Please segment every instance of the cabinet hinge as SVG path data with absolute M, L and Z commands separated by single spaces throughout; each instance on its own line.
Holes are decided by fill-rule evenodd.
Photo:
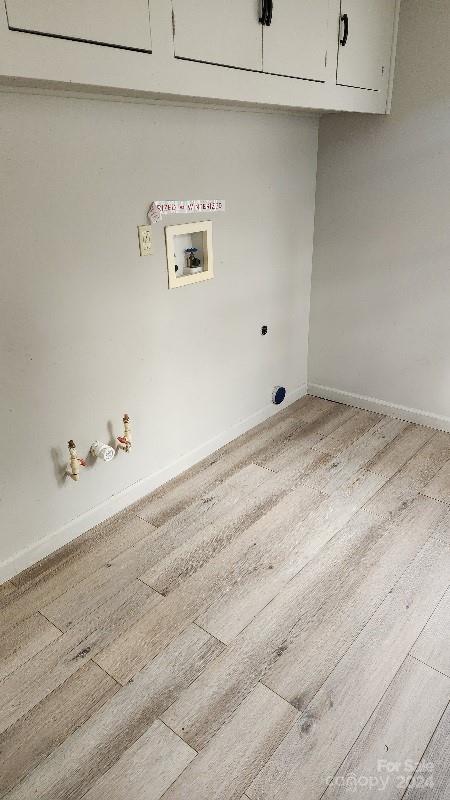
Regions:
M 172 25 L 173 37 L 175 37 L 175 14 L 173 8 L 172 10 Z

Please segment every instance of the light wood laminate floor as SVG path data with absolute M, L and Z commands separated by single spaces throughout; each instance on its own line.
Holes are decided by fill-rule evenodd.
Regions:
M 338 798 L 450 799 L 450 435 L 308 396 L 235 441 L 164 487 L 0 587 L 0 797 L 18 800 L 330 800 Z

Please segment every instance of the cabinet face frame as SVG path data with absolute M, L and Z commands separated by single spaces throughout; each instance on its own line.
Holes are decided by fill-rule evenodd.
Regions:
M 398 36 L 401 0 L 396 0 L 394 16 L 394 24 L 390 57 L 389 72 L 386 89 L 386 104 L 385 113 L 390 115 L 391 111 L 394 81 Z
M 214 275 L 213 253 L 212 240 L 212 221 L 203 221 L 169 226 L 165 227 L 166 248 L 169 285 L 169 289 L 173 289 L 211 279 Z M 183 275 L 177 278 L 174 238 L 179 236 L 202 233 L 202 245 L 203 267 L 202 272 L 190 275 Z

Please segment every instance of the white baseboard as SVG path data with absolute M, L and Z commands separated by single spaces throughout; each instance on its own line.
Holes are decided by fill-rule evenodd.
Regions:
M 450 432 L 450 417 L 441 416 L 432 413 L 417 409 L 406 407 L 375 398 L 364 396 L 334 388 L 312 383 L 308 385 L 308 394 L 359 408 L 365 410 L 381 413 L 398 419 L 432 428 L 441 431 Z
M 306 395 L 308 387 L 304 384 L 288 394 L 281 408 L 272 404 L 266 406 L 250 416 L 238 422 L 226 431 L 204 443 L 181 458 L 159 471 L 133 484 L 117 494 L 112 496 L 99 505 L 74 519 L 65 525 L 0 563 L 0 584 L 13 577 L 23 570 L 44 558 L 86 531 L 134 503 L 239 436 L 282 410 L 287 406 Z

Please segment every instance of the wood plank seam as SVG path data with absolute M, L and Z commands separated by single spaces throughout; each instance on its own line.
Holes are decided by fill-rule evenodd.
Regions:
M 256 683 L 263 685 L 265 689 L 269 689 L 272 693 L 276 695 L 282 700 L 285 702 L 287 702 L 291 705 L 294 710 L 298 711 L 298 710 L 294 704 L 285 698 L 278 692 L 272 687 L 269 687 L 265 684 L 263 678 Z M 300 713 L 302 714 L 305 713 L 306 710 Z M 237 707 L 244 701 L 242 700 Z M 298 722 L 300 718 L 300 717 L 295 721 Z
M 93 658 L 88 658 L 87 660 L 86 658 L 86 663 L 91 662 L 106 675 L 120 688 L 118 689 L 122 688 L 122 684 L 115 678 L 107 672 L 107 671 L 104 667 L 97 664 Z
M 13 790 L 13 795 L 23 793 L 27 800 L 33 794 L 42 798 L 83 797 L 95 781 L 108 771 L 149 728 L 161 713 L 170 694 L 174 696 L 186 685 L 191 683 L 208 662 L 218 651 L 217 645 L 210 636 L 198 630 L 198 636 L 194 626 L 189 635 L 181 637 L 162 660 L 162 667 L 154 668 L 150 665 L 148 675 L 141 682 L 138 677 L 125 687 L 120 687 L 111 698 L 96 709 L 96 713 L 90 717 L 66 739 L 37 767 L 33 768 Z M 41 778 L 45 784 L 41 791 L 34 789 L 30 790 L 30 783 L 34 787 L 33 781 Z M 92 772 L 91 758 L 94 762 L 99 758 L 98 772 Z M 62 765 L 54 771 L 54 761 Z M 68 755 L 64 750 L 68 746 Z
M 8 774 L 11 770 L 11 746 L 15 752 L 14 765 L 15 771 L 19 766 L 19 779 L 9 786 L 9 790 L 19 784 L 32 771 L 39 768 L 61 743 L 70 738 L 71 733 L 63 739 L 52 745 L 50 749 L 45 748 L 43 752 L 39 752 L 36 758 L 32 760 L 32 766 L 24 772 L 20 770 L 21 760 L 24 756 L 24 750 L 30 757 L 30 739 L 22 740 L 20 748 L 17 747 L 17 728 L 37 724 L 30 721 L 29 715 L 35 713 L 44 704 L 51 702 L 70 685 L 72 693 L 74 688 L 73 684 L 74 680 L 80 683 L 82 673 L 91 668 L 97 670 L 97 675 L 106 673 L 92 662 L 87 662 L 77 674 L 71 676 L 42 701 L 35 706 L 30 712 L 7 728 L 0 736 L 0 754 L 4 756 L 4 742 L 9 752 L 6 756 L 6 763 L 2 761 L 3 769 L 0 773 L 0 797 L 4 797 L 4 791 L 8 783 Z M 70 712 L 66 712 L 66 718 L 70 714 L 72 733 L 79 727 L 83 725 L 109 701 L 115 692 L 121 688 L 119 684 L 108 676 L 109 685 L 105 682 L 102 694 L 92 695 L 89 707 L 85 706 L 80 717 L 80 709 L 75 702 L 76 715 L 74 720 L 74 712 L 73 705 L 68 704 L 66 708 L 70 708 Z M 47 714 L 43 717 L 54 725 L 56 720 Z M 44 738 L 49 726 L 45 725 Z M 56 714 L 55 708 L 52 714 Z M 42 736 L 39 742 L 42 743 Z M 57 714 L 59 719 L 61 714 Z M 43 718 L 38 716 L 38 720 Z
M 386 478 L 385 484 L 376 492 L 375 497 L 384 490 L 386 484 L 392 481 L 402 473 L 406 468 L 420 453 L 424 449 L 429 446 L 432 441 L 436 438 L 439 432 L 436 432 L 430 439 L 422 444 L 398 469 L 390 476 Z M 435 498 L 424 494 L 423 489 L 418 489 L 417 494 L 435 502 L 442 502 Z M 383 473 L 379 472 L 375 469 L 368 469 L 370 471 L 383 476 Z M 400 433 L 388 446 L 392 445 L 402 434 Z M 437 467 L 436 472 L 439 472 L 439 467 Z M 368 500 L 366 504 L 367 505 L 371 502 Z
M 368 727 L 376 714 L 384 699 L 391 689 L 399 674 L 403 669 L 409 658 L 412 659 L 423 664 L 428 667 L 430 666 L 425 664 L 408 652 L 391 681 L 381 696 L 376 706 L 362 729 L 351 746 L 334 773 L 330 782 L 330 785 L 332 785 L 333 780 L 339 773 L 343 765 L 353 749 L 363 734 L 364 730 Z M 447 708 L 450 703 L 450 701 L 444 709 L 428 741 L 424 744 L 422 752 L 418 760 L 419 764 L 421 760 Z M 319 800 L 325 796 L 328 790 L 328 786 L 320 796 Z M 407 790 L 407 787 L 402 795 L 403 798 Z M 435 672 L 439 672 L 438 670 L 434 670 Z M 446 677 L 443 673 L 439 673 Z
M 153 491 L 148 496 L 133 504 L 137 509 L 134 513 L 140 518 L 151 522 L 157 529 L 164 523 L 149 517 L 141 517 L 140 507 L 144 501 L 159 497 L 164 499 L 166 494 L 170 494 L 171 489 L 181 486 L 192 478 L 196 478 L 223 459 L 225 465 L 224 470 L 214 477 L 206 478 L 199 497 L 226 482 L 229 477 L 238 469 L 242 469 L 249 465 L 255 463 L 253 457 L 254 451 L 242 455 L 237 461 L 227 465 L 227 458 L 237 449 L 244 447 L 249 435 L 251 440 L 257 437 L 258 431 L 263 433 L 266 429 L 270 431 L 272 426 L 267 427 L 267 422 L 272 422 L 273 426 L 291 421 L 291 428 L 297 431 L 304 427 L 305 422 L 300 418 L 296 420 L 292 413 L 292 409 L 287 409 L 263 424 L 252 429 L 245 434 L 230 442 L 190 468 Z M 276 441 L 280 446 L 286 437 L 284 432 L 265 444 L 270 447 Z M 261 452 L 261 444 L 259 444 L 255 451 Z M 324 415 L 325 410 L 321 410 Z
M 214 639 L 220 644 L 222 645 L 226 645 L 226 643 L 221 640 L 216 636 L 208 631 L 206 631 L 195 619 L 192 623 L 193 626 L 194 624 L 196 628 L 197 627 L 209 636 Z
M 371 503 L 377 499 L 378 495 L 384 491 L 390 482 L 395 480 L 399 473 L 396 473 L 393 477 L 386 481 L 386 483 L 382 485 L 372 497 L 368 499 L 363 507 L 365 509 L 375 518 L 382 519 L 383 515 L 379 513 L 376 509 L 371 508 Z M 437 504 L 444 508 L 450 508 L 450 505 L 436 498 L 423 494 L 421 491 L 417 490 L 416 497 L 420 497 L 429 501 Z M 401 505 L 406 508 L 410 500 L 405 499 Z
M 273 475 L 276 474 L 275 470 L 271 469 L 271 468 L 264 464 L 257 464 L 255 460 L 251 462 L 254 466 L 258 466 L 262 469 L 266 470 L 268 473 Z
M 412 654 L 411 650 L 408 655 L 409 655 L 409 657 L 422 664 L 435 672 L 443 676 L 443 677 L 450 678 L 450 676 L 446 673 L 434 667 L 425 661 Z
M 54 627 L 58 630 L 59 630 L 62 635 L 65 632 L 63 631 L 62 631 L 60 627 L 59 627 L 53 622 L 46 617 L 42 610 L 38 609 L 38 611 L 37 613 L 41 616 Z
M 341 769 L 344 763 L 365 729 L 370 723 L 376 713 L 378 708 L 387 694 L 398 675 L 403 667 L 409 656 L 409 652 L 393 676 L 392 679 L 381 695 L 378 702 L 362 728 L 353 742 L 339 765 L 333 774 L 332 778 L 334 779 Z M 320 795 L 319 800 L 325 795 L 328 788 Z M 301 716 L 302 716 L 308 711 L 306 709 Z
M 302 717 L 304 712 L 300 713 L 293 721 L 286 732 L 285 736 L 280 744 L 284 741 L 284 739 L 290 732 L 294 726 L 298 725 Z M 275 691 L 271 688 L 266 686 L 262 681 L 258 681 L 258 685 L 264 686 L 264 689 L 269 689 L 269 691 L 280 699 L 284 702 L 289 702 Z M 265 763 L 258 772 L 250 783 L 245 787 L 243 800 L 248 797 L 246 793 L 251 784 L 264 768 Z M 248 694 L 236 708 L 233 713 L 236 713 L 237 710 L 248 697 Z M 293 705 L 289 703 L 294 710 L 297 711 Z
M 421 635 L 427 626 L 434 614 L 445 597 L 449 589 L 448 585 L 441 596 L 439 600 L 434 607 L 433 610 L 417 636 L 416 639 L 410 649 L 411 650 L 413 649 Z M 438 541 L 443 541 L 437 537 L 432 534 L 428 541 L 432 538 Z M 442 543 L 447 544 L 445 541 Z
M 412 563 L 411 562 L 410 560 L 409 562 L 407 562 L 404 568 L 406 570 L 408 568 L 408 564 Z M 383 598 L 381 598 L 380 603 L 384 602 L 383 601 Z M 401 576 L 402 575 L 399 575 L 399 579 Z M 286 700 L 289 698 L 285 697 Z M 269 687 L 272 688 L 273 690 L 273 687 Z M 353 641 L 353 640 L 354 639 L 350 640 Z M 264 685 L 266 685 L 265 682 Z M 295 626 L 295 623 L 294 624 Z M 350 643 L 351 645 L 351 642 Z
M 80 627 L 75 626 L 63 635 L 58 637 L 50 647 L 45 648 L 31 660 L 17 670 L 5 680 L 2 688 L 9 687 L 10 694 L 1 708 L 2 730 L 6 730 L 12 722 L 16 721 L 47 696 L 71 675 L 92 659 L 103 643 L 128 626 L 130 620 L 149 609 L 154 603 L 154 592 L 136 581 L 126 587 L 115 596 L 113 606 L 105 609 L 101 606 L 82 623 Z M 38 681 L 33 673 L 36 668 L 38 664 Z
M 124 509 L 89 529 L 58 549 L 16 575 L 11 581 L 18 588 L 25 586 L 24 577 L 27 573 L 36 572 L 35 577 L 30 579 L 30 585 L 40 577 L 45 569 L 45 565 L 50 563 L 59 556 L 62 556 L 76 550 L 77 544 L 81 546 L 91 539 L 95 542 L 95 532 L 101 532 L 103 528 L 107 531 L 116 522 L 130 521 L 138 517 L 132 510 L 132 505 Z M 148 520 L 139 518 L 139 521 L 144 523 L 149 532 L 156 527 Z M 113 553 L 115 558 L 121 553 L 126 552 L 131 546 L 127 544 Z M 108 562 L 109 557 L 105 557 L 105 561 L 100 560 L 96 568 Z M 75 558 L 79 557 L 79 553 L 74 552 Z M 41 572 L 37 571 L 41 564 Z M 65 592 L 67 587 L 65 587 L 63 593 Z
M 202 615 L 200 615 L 200 616 L 195 619 L 194 619 L 192 624 L 194 624 L 206 633 L 207 633 L 212 636 L 218 641 L 226 646 L 228 646 L 228 642 L 226 642 L 219 638 L 219 636 L 211 633 L 202 626 L 198 620 L 200 619 Z
M 154 525 L 153 523 L 149 523 L 149 520 L 142 516 L 138 513 L 136 512 L 132 512 L 133 516 L 141 521 L 146 522 L 150 524 L 153 524 L 153 527 L 157 528 L 161 526 Z
M 207 635 L 209 638 L 215 640 L 219 645 L 223 646 L 225 644 L 219 640 L 214 636 L 202 628 L 201 628 L 195 621 L 191 623 L 191 627 L 196 628 L 197 628 Z M 186 684 L 184 688 L 187 690 L 196 680 L 198 676 L 195 676 L 190 682 Z M 177 699 L 176 699 L 169 703 L 169 704 L 161 713 L 161 715 L 165 713 L 176 701 L 177 703 Z M 139 675 L 140 673 L 145 671 L 148 667 L 151 662 L 149 662 L 149 664 L 148 664 L 143 667 L 137 672 L 135 677 Z M 218 657 L 220 656 L 221 652 L 224 652 L 220 650 L 219 649 L 217 656 Z M 167 726 L 168 727 L 169 727 L 166 721 L 160 720 L 163 721 Z M 105 673 L 106 671 L 102 666 L 101 668 Z M 118 683 L 121 688 L 123 688 L 119 681 Z M 159 656 L 154 657 L 158 659 Z M 100 666 L 98 665 L 96 664 L 96 666 Z M 179 734 L 175 735 L 179 736 Z M 192 745 L 188 745 L 190 746 L 192 747 Z M 94 663 L 96 663 L 95 660 Z
M 433 613 L 428 621 L 429 622 L 431 621 L 434 615 L 438 610 L 439 606 L 442 602 L 442 601 L 449 592 L 450 594 L 450 583 L 449 585 L 441 600 L 433 612 Z M 438 539 L 445 544 L 446 540 L 442 538 L 437 534 L 433 534 L 437 540 Z
M 218 748 L 222 747 L 223 761 L 227 765 L 222 776 L 222 783 L 213 794 L 218 798 L 241 797 L 260 768 L 275 751 L 287 733 L 291 731 L 299 716 L 296 710 L 273 692 L 260 684 L 256 684 L 240 705 L 236 708 L 218 732 L 198 754 L 186 770 L 163 796 L 164 800 L 185 800 L 185 798 L 207 798 L 216 788 L 214 782 L 218 778 L 210 770 L 209 760 L 213 751 L 215 758 L 222 758 L 222 754 Z
M 88 576 L 94 573 L 109 560 L 130 549 L 130 546 L 145 538 L 155 527 L 146 521 L 138 520 L 126 510 L 106 522 L 94 527 L 88 532 L 18 575 L 15 591 L 0 603 L 3 613 L 0 617 L 0 635 L 17 624 L 28 619 L 41 608 L 45 616 L 44 606 L 65 595 L 67 591 L 73 590 Z M 88 564 L 88 570 L 83 569 L 84 564 Z
M 358 409 L 354 409 L 354 413 L 348 417 L 343 421 L 339 418 L 337 422 L 336 420 L 336 425 L 327 431 L 326 436 L 328 436 L 336 432 L 346 422 L 354 417 L 358 413 Z M 264 463 L 263 465 L 257 458 L 253 462 L 256 466 L 264 467 Z M 289 443 L 289 439 L 286 442 L 287 446 Z M 311 449 L 313 449 L 313 445 L 311 445 Z M 308 425 L 313 423 L 307 423 Z M 301 432 L 301 427 L 299 432 Z
M 135 580 L 139 581 L 143 584 L 150 587 L 152 590 L 162 598 L 166 596 L 152 586 L 147 582 L 142 579 L 142 575 L 138 575 Z
M 326 434 L 325 441 L 328 437 L 332 437 L 342 427 L 352 421 L 361 414 L 373 416 L 372 424 L 370 425 L 348 442 L 346 449 L 354 444 L 364 435 L 373 430 L 384 417 L 374 412 L 367 412 L 360 409 L 354 409 L 354 413 L 344 421 L 341 420 L 337 426 Z M 323 444 L 323 439 L 321 439 L 310 447 L 313 450 L 320 449 Z
M 297 740 L 293 734 L 285 736 L 277 751 L 258 774 L 249 793 L 251 797 L 269 798 L 271 785 L 284 785 L 285 795 L 293 800 L 300 775 L 307 774 L 312 782 L 308 796 L 316 798 L 322 796 L 328 785 L 324 785 L 324 773 L 319 768 L 320 762 L 319 754 L 325 752 L 329 744 L 328 736 L 333 736 L 335 742 L 338 742 L 336 749 L 339 760 L 329 764 L 330 774 L 342 766 L 343 756 L 347 757 L 356 740 L 372 715 L 386 689 L 390 684 L 408 655 L 413 642 L 409 640 L 407 652 L 399 660 L 395 659 L 392 663 L 393 669 L 386 684 L 378 678 L 375 683 L 381 691 L 377 695 L 374 703 L 370 700 L 371 708 L 367 707 L 367 717 L 356 714 L 360 719 L 358 723 L 360 727 L 356 728 L 351 714 L 347 732 L 352 736 L 340 740 L 336 726 L 341 712 L 349 713 L 345 703 L 339 703 L 336 711 L 333 711 L 333 681 L 329 685 L 328 690 L 323 690 L 317 702 L 311 701 L 300 719 L 306 718 L 302 729 L 303 736 Z M 426 625 L 430 617 L 445 593 L 444 585 L 445 575 L 441 563 L 440 549 L 432 546 L 427 549 L 424 559 L 417 557 L 418 570 L 410 570 L 410 578 L 414 576 L 416 596 L 420 599 L 425 613 L 420 615 L 420 630 L 416 630 L 417 625 L 413 625 L 414 641 Z M 433 593 L 431 603 L 427 598 L 427 593 L 423 587 L 423 576 L 420 582 L 419 577 L 425 568 L 430 569 L 430 553 L 434 558 L 433 572 L 440 578 L 438 582 L 439 590 Z M 386 605 L 385 622 L 389 617 L 389 608 L 399 613 L 403 608 L 410 609 L 409 601 L 408 580 L 401 585 L 393 604 Z M 362 678 L 356 674 L 345 677 L 346 685 L 354 688 Z M 365 636 L 360 635 L 361 643 L 359 649 L 367 648 L 371 638 L 370 634 Z M 337 669 L 337 680 L 344 680 L 343 670 L 335 668 L 334 673 Z M 325 728 L 325 738 L 318 740 L 320 728 Z M 387 641 L 395 652 L 395 638 L 390 640 L 388 635 Z M 382 627 L 380 634 L 382 644 L 385 634 Z M 293 759 L 289 770 L 287 762 L 290 756 Z M 446 564 L 450 555 L 447 547 Z M 372 647 L 370 643 L 368 651 L 370 657 Z M 310 792 L 313 787 L 317 794 Z M 345 750 L 341 745 L 345 740 Z M 314 755 L 314 742 L 317 748 Z M 397 655 L 401 656 L 402 647 Z
M 421 451 L 431 443 L 438 435 L 439 431 L 437 431 L 431 435 L 429 439 L 422 443 L 407 459 L 392 475 L 387 476 L 387 480 L 391 480 L 396 475 L 407 466 L 407 464 L 419 455 Z M 401 431 L 386 447 L 392 446 L 404 434 Z M 378 472 L 378 474 L 383 474 L 382 471 L 378 471 L 374 468 L 369 467 L 369 471 Z M 426 427 L 418 425 L 415 427 L 421 428 Z
M 395 587 L 402 579 L 407 571 L 424 550 L 431 539 L 436 538 L 432 532 L 417 553 L 415 557 L 411 559 L 400 574 L 391 588 L 382 598 L 366 622 L 357 635 L 343 652 L 331 671 L 320 685 L 308 704 L 308 707 L 320 691 L 324 684 L 336 669 L 347 653 L 362 634 L 386 599 L 392 592 Z M 444 597 L 448 590 L 447 588 L 437 603 L 418 635 L 410 650 L 413 648 L 416 642 Z M 290 701 L 280 695 L 284 701 L 288 702 Z M 266 687 L 263 678 L 260 682 Z M 267 687 L 273 691 L 272 687 Z M 408 650 L 408 655 L 411 653 Z M 302 714 L 306 713 L 303 710 Z
M 336 539 L 346 526 L 349 522 L 345 522 L 328 541 L 327 545 L 331 543 L 335 539 Z M 285 588 L 307 567 L 309 562 L 301 567 L 298 572 L 293 575 L 288 582 L 284 588 Z M 429 536 L 426 540 L 422 546 L 421 551 L 425 547 L 427 543 L 432 537 L 438 538 L 432 531 Z M 371 502 L 372 498 L 372 497 L 366 500 L 359 510 L 359 511 L 363 511 L 367 505 Z M 405 571 L 406 571 L 417 556 L 415 556 L 405 567 L 404 572 L 399 575 L 398 580 L 402 577 Z M 260 613 L 272 603 L 273 598 L 271 598 L 261 609 L 258 613 Z M 386 483 L 391 479 L 387 478 L 385 482 L 377 491 L 375 495 L 385 487 Z M 241 633 L 251 624 L 252 620 L 250 620 L 245 626 L 242 630 Z M 381 605 L 387 595 L 382 598 L 379 605 Z M 433 501 L 433 498 L 427 498 L 427 500 Z M 328 498 L 326 498 L 323 503 L 327 502 Z M 200 624 L 195 620 L 194 620 L 195 624 Z M 293 625 L 294 628 L 297 623 Z M 444 542 L 445 544 L 445 540 L 441 540 Z M 377 609 L 373 612 L 375 613 Z M 206 632 L 210 633 L 209 631 Z
M 450 508 L 450 501 L 445 500 L 441 498 L 436 497 L 429 495 L 423 490 L 419 490 L 418 494 L 421 496 L 433 501 L 439 503 L 448 508 Z
M 34 657 L 45 651 L 48 646 L 57 642 L 63 634 L 61 630 L 38 611 L 26 619 L 19 622 L 14 626 L 7 630 L 2 642 L 3 648 L 3 660 L 0 658 L 0 684 L 14 674 L 16 670 L 30 662 Z M 30 649 L 27 654 L 26 629 L 27 623 L 37 622 L 41 619 L 47 629 L 48 637 L 44 639 L 39 647 Z M 33 638 L 33 632 L 37 632 L 39 625 L 37 627 L 33 624 L 31 628 L 31 641 Z M 8 642 L 8 638 L 14 635 L 15 632 L 18 636 L 14 646 L 14 639 Z M 8 657 L 13 660 L 13 662 L 8 668 Z M 14 664 L 14 654 L 20 655 Z M 21 632 L 25 640 L 21 642 Z
M 439 432 L 436 432 L 425 442 L 412 454 L 409 457 L 392 475 L 387 478 L 387 480 L 391 480 L 394 477 L 400 472 L 405 469 L 405 467 L 419 455 L 422 450 L 429 446 L 432 441 L 437 437 Z M 403 435 L 400 432 L 387 446 L 393 445 L 392 444 Z M 370 471 L 377 472 L 376 468 Z M 419 427 L 424 427 L 422 426 L 416 426 Z
M 416 774 L 420 767 L 422 759 L 434 737 L 450 705 L 450 701 L 444 709 L 432 733 L 423 752 L 420 760 L 411 776 L 409 783 L 405 790 L 400 799 L 401 800 L 406 797 L 410 786 L 414 779 Z
M 346 520 L 327 541 L 327 546 L 335 540 L 342 532 L 350 520 Z M 296 573 L 292 575 L 288 582 L 284 586 L 285 590 L 293 580 L 307 567 L 309 562 L 304 563 Z M 274 597 L 272 597 L 258 610 L 258 614 L 262 612 L 273 601 Z M 241 634 L 251 624 L 254 618 L 252 618 L 243 627 L 240 632 Z M 361 506 L 358 511 L 364 510 L 365 505 L 371 501 L 373 494 Z M 203 610 L 199 617 L 194 620 L 200 627 L 202 627 L 198 621 L 202 617 L 205 615 Z M 321 501 L 320 505 L 324 505 L 329 501 L 329 497 L 327 496 Z M 387 477 L 380 488 L 382 488 L 388 480 Z M 207 633 L 212 633 L 208 629 Z M 230 642 L 225 642 L 223 643 L 227 644 Z M 214 605 L 215 601 L 214 602 L 210 605 Z
M 161 717 L 157 717 L 156 719 L 160 722 L 177 737 L 178 740 L 184 744 L 186 744 L 176 731 L 173 730 L 167 722 L 161 719 Z M 188 746 L 190 747 L 198 754 L 199 751 L 191 745 Z

